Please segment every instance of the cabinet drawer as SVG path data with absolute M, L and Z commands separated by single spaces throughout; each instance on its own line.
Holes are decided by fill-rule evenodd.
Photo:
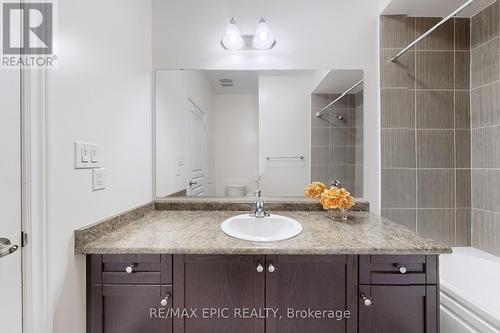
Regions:
M 92 283 L 97 284 L 172 284 L 172 255 L 94 255 L 92 258 L 92 271 L 97 270 L 98 272 L 92 272 Z
M 360 284 L 387 285 L 414 285 L 437 284 L 437 256 L 431 255 L 374 255 L 370 256 L 360 256 L 359 261 L 359 278 Z

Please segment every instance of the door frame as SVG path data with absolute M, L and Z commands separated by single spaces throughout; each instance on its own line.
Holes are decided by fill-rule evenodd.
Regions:
M 188 94 L 187 98 L 187 102 L 188 106 L 186 112 L 185 120 L 189 130 L 189 125 L 191 114 L 192 113 L 194 114 L 192 107 L 194 107 L 196 112 L 198 112 L 203 119 L 203 121 L 205 128 L 205 152 L 204 156 L 205 188 L 205 193 L 209 192 L 208 185 L 208 147 L 208 118 L 206 113 L 202 109 L 193 97 Z M 190 178 L 188 173 L 186 178 L 186 188 L 189 197 L 189 187 Z M 191 169 L 190 159 L 186 159 L 188 167 L 186 169 L 189 174 L 192 168 Z M 190 153 L 188 148 L 188 150 L 186 155 Z M 188 140 L 191 140 L 193 138 L 189 137 Z M 193 133 L 188 133 L 189 136 Z
M 22 196 L 21 203 L 21 228 L 27 235 L 27 241 L 21 249 L 22 261 L 23 333 L 50 332 L 50 325 L 48 307 L 47 250 L 47 219 L 46 204 L 47 200 L 46 145 L 46 83 L 47 69 L 28 70 L 21 70 L 21 165 Z

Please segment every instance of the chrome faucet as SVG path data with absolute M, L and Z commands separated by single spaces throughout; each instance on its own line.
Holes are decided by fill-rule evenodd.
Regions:
M 270 213 L 267 213 L 264 209 L 264 201 L 263 199 L 259 199 L 257 200 L 256 201 L 256 208 L 254 212 L 249 214 L 251 217 L 262 218 L 270 216 Z
M 330 185 L 334 186 L 335 187 L 340 187 L 342 184 L 343 183 L 339 180 L 334 180 L 332 181 L 331 181 Z

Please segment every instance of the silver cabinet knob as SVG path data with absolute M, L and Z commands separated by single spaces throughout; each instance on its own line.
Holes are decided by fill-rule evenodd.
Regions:
M 135 267 L 135 264 L 130 264 L 132 265 L 127 266 L 125 270 L 127 274 L 128 272 L 129 274 L 133 272 Z
M 276 268 L 275 267 L 272 263 L 269 263 L 268 268 L 268 272 L 272 273 L 275 272 Z
M 170 299 L 170 294 L 167 294 L 161 301 L 160 303 L 162 307 L 164 307 L 168 305 L 169 297 Z
M 366 295 L 362 293 L 360 296 L 362 300 L 364 305 L 367 307 L 371 306 L 372 304 L 371 298 L 370 300 L 369 298 L 365 296 Z
M 257 267 L 256 269 L 258 273 L 262 273 L 264 270 L 264 268 L 261 263 L 258 263 Z
M 394 264 L 394 268 L 395 266 L 399 271 L 402 275 L 403 274 L 407 273 L 407 268 L 405 266 L 398 264 Z

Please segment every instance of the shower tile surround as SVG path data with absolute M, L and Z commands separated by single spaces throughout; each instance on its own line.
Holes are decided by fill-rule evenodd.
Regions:
M 363 128 L 364 124 L 364 93 L 365 92 L 361 91 L 355 94 L 355 104 L 356 102 L 355 113 L 356 120 L 355 127 L 355 154 L 354 187 L 355 191 L 354 192 L 355 196 L 360 198 L 364 196 L 363 188 L 364 176 L 364 164 L 363 160 L 364 142 Z
M 494 254 L 500 257 L 500 64 L 500 6 L 498 1 L 488 7 L 472 18 L 471 25 L 471 116 L 470 120 L 471 134 L 471 171 L 472 241 L 472 246 Z
M 393 56 L 436 23 L 439 18 L 420 18 L 401 16 L 382 16 L 380 24 L 381 110 L 382 210 L 382 216 L 404 225 L 426 237 L 434 238 L 453 246 L 466 246 L 471 244 L 471 220 L 470 119 L 469 103 L 470 91 L 470 19 L 452 19 L 438 29 L 394 63 L 390 61 Z
M 319 118 L 314 114 L 340 96 L 339 94 L 311 94 L 311 101 L 311 181 L 320 181 L 329 185 L 333 180 L 340 180 L 343 186 L 351 192 L 355 197 L 363 197 L 363 132 L 357 129 L 362 128 L 363 112 L 363 95 L 362 91 L 355 94 L 348 94 L 333 106 Z M 338 120 L 337 115 L 344 116 L 343 120 Z

